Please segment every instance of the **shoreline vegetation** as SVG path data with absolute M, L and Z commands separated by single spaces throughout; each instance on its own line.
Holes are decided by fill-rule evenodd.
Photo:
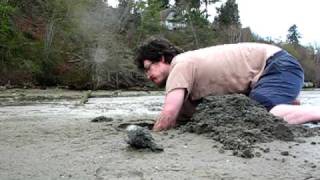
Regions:
M 15 0 L 11 1 L 1 1 L 0 6 L 0 86 L 33 88 L 38 86 L 41 88 L 59 86 L 82 90 L 87 89 L 120 89 L 134 87 L 145 89 L 153 88 L 143 74 L 139 72 L 133 62 L 136 47 L 150 36 L 159 36 L 164 37 L 185 51 L 221 44 L 225 44 L 245 42 L 257 42 L 277 45 L 298 59 L 304 70 L 306 81 L 313 81 L 316 87 L 320 87 L 320 47 L 316 44 L 305 46 L 299 43 L 300 35 L 299 28 L 294 24 L 288 28 L 287 40 L 281 41 L 270 37 L 263 38 L 251 31 L 250 27 L 242 27 L 239 14 L 238 5 L 235 0 L 228 0 L 219 7 L 213 22 L 208 19 L 207 5 L 212 5 L 218 1 L 195 1 L 191 4 L 187 1 L 178 1 L 173 5 L 169 5 L 169 1 L 120 1 L 117 8 L 110 7 L 104 0 L 80 0 L 71 2 L 58 0 L 42 1 L 27 0 L 21 1 Z M 204 11 L 201 7 L 205 7 Z

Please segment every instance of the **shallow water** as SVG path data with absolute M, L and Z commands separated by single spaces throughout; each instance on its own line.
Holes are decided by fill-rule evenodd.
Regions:
M 160 109 L 162 102 L 162 96 L 142 96 L 140 97 L 124 97 L 102 98 L 90 98 L 88 102 L 84 105 L 76 105 L 76 101 L 67 101 L 63 100 L 59 101 L 33 104 L 6 106 L 0 107 L 0 119 L 8 119 L 20 117 L 21 119 L 26 118 L 43 118 L 55 120 L 63 119 L 76 118 L 92 118 L 98 116 L 104 116 L 113 118 L 117 119 L 130 118 L 148 117 L 153 118 L 157 114 Z
M 77 105 L 77 100 L 67 100 L 63 99 L 59 100 L 40 102 L 42 101 L 24 103 L 20 105 L 0 106 L 0 120 L 21 119 L 39 119 L 43 118 L 47 120 L 52 120 L 81 118 L 93 118 L 97 116 L 104 116 L 116 119 L 137 119 L 141 118 L 148 119 L 154 119 L 160 111 L 163 104 L 163 95 L 153 95 L 151 96 L 118 97 L 107 97 L 89 98 L 89 101 L 83 105 Z M 320 89 L 309 91 L 302 91 L 299 97 L 302 104 L 309 105 L 315 105 L 320 106 Z
M 301 91 L 299 98 L 300 99 L 302 104 L 313 105 L 320 106 L 320 89 L 315 89 L 313 90 Z

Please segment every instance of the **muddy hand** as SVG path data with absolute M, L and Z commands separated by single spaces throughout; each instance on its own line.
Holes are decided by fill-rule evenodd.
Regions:
M 175 126 L 176 125 L 176 121 L 169 119 L 171 118 L 167 118 L 165 119 L 161 119 L 157 120 L 153 127 L 153 131 L 158 131 L 167 130 Z

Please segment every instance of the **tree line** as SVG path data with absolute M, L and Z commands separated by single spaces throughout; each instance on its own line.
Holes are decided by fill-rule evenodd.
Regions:
M 145 87 L 152 87 L 144 77 L 139 75 L 139 82 L 132 77 L 132 72 L 139 74 L 133 63 L 134 51 L 138 44 L 151 35 L 161 36 L 165 37 L 185 50 L 190 50 L 218 44 L 244 42 L 261 42 L 275 44 L 284 48 L 299 59 L 305 70 L 306 80 L 319 84 L 320 80 L 320 48 L 316 46 L 302 46 L 299 41 L 301 36 L 296 25 L 288 26 L 288 36 L 286 42 L 281 42 L 262 38 L 251 32 L 250 28 L 241 26 L 238 6 L 235 0 L 228 0 L 217 9 L 217 14 L 212 22 L 210 22 L 207 8 L 220 0 L 175 0 L 173 5 L 167 0 L 119 0 L 118 7 L 114 8 L 109 6 L 106 0 L 26 0 L 22 1 L 16 0 L 0 0 L 0 7 L 0 86 L 36 87 L 59 86 L 77 89 L 113 89 L 115 84 L 108 79 L 108 73 L 116 71 L 120 72 L 124 83 L 120 88 Z

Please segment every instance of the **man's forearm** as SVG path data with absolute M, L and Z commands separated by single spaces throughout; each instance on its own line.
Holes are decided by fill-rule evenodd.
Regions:
M 156 131 L 159 131 L 168 129 L 173 127 L 176 125 L 176 121 L 182 106 L 184 98 L 184 89 L 177 89 L 175 90 L 174 90 L 168 94 L 167 94 L 164 106 L 162 112 L 161 112 L 159 117 L 158 117 L 153 129 Z

